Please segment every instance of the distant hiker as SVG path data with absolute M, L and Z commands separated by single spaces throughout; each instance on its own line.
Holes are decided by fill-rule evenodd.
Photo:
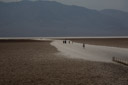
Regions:
M 67 41 L 65 39 L 65 45 Z
M 65 41 L 63 39 L 63 44 L 65 44 Z
M 83 43 L 83 48 L 85 48 L 85 43 Z

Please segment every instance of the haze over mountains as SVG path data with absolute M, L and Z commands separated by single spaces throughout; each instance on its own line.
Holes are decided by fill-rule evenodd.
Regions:
M 120 36 L 122 35 L 127 36 L 128 34 L 128 12 L 125 12 L 118 10 L 107 9 L 100 11 L 89 9 L 83 7 L 66 5 L 57 2 L 49 1 L 34 1 L 36 2 L 28 1 L 20 1 L 22 2 L 18 2 L 6 3 L 0 2 L 0 37 L 19 37 L 42 36 L 46 37 L 47 36 L 112 36 L 112 35 L 116 36 Z

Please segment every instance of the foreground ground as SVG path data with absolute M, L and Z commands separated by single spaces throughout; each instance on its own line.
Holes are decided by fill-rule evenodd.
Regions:
M 74 59 L 69 59 L 61 55 L 54 55 L 58 52 L 56 48 L 50 45 L 51 42 L 26 42 L 22 41 L 18 42 L 14 42 L 10 41 L 12 42 L 0 42 L 0 85 L 128 85 L 128 67 L 122 65 L 109 63 L 105 63 L 93 62 L 84 60 Z

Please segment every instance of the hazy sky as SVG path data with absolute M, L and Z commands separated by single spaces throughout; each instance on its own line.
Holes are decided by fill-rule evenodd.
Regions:
M 57 1 L 65 4 L 74 5 L 82 6 L 92 9 L 96 9 L 100 10 L 105 9 L 117 9 L 121 10 L 128 11 L 128 0 L 49 0 L 52 1 Z M 0 0 L 1 1 L 11 2 L 12 1 L 22 1 L 20 0 Z M 48 0 L 44 0 L 46 1 Z

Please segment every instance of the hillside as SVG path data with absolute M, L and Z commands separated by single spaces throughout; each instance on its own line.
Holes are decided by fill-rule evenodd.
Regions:
M 108 36 L 116 35 L 120 36 L 121 35 L 128 35 L 128 17 L 127 19 L 128 13 L 126 12 L 125 12 L 117 10 L 106 10 L 100 11 L 89 9 L 82 7 L 71 5 L 73 6 L 67 5 L 65 5 L 57 2 L 51 1 L 38 1 L 34 2 L 30 1 L 20 1 L 22 2 L 18 2 L 6 3 L 0 2 L 0 36 L 3 37 L 15 37 L 23 36 L 21 37 L 28 36 L 26 37 L 31 36 L 98 36 L 103 35 L 101 36 L 110 35 Z

